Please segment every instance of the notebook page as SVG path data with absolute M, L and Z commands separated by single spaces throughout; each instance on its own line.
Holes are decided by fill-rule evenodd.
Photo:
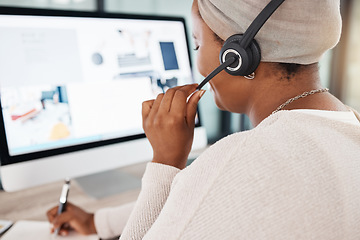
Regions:
M 17 221 L 3 236 L 0 240 L 17 240 L 21 239 L 32 240 L 99 240 L 98 235 L 90 235 L 86 236 L 82 235 L 72 232 L 68 236 L 62 237 L 64 236 L 55 236 L 50 233 L 50 224 L 45 221 L 27 221 L 23 220 L 21 221 Z

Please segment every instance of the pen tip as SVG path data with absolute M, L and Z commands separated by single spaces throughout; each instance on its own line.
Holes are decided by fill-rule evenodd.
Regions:
M 70 178 L 66 178 L 65 181 L 66 184 L 69 184 L 70 182 Z

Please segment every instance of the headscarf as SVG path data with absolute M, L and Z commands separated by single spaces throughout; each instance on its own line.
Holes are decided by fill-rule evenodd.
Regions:
M 260 46 L 262 57 L 261 61 L 270 62 L 276 62 L 306 64 L 318 62 L 323 54 L 337 44 L 340 38 L 342 22 L 340 12 L 340 0 L 285 0 L 264 25 L 255 37 Z M 218 36 L 224 40 L 234 34 L 240 34 L 244 33 L 253 20 L 271 0 L 198 0 L 199 11 L 201 16 L 205 22 Z

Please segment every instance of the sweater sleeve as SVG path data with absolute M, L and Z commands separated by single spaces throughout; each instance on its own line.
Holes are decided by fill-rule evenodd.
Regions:
M 142 188 L 134 208 L 120 238 L 121 240 L 136 239 L 142 239 L 143 237 L 155 221 L 160 213 L 166 201 L 169 194 L 172 182 L 177 173 L 180 172 L 180 169 L 170 166 L 157 163 L 148 163 L 142 181 Z
M 130 203 L 122 205 L 118 207 L 108 208 L 104 208 L 99 210 L 95 212 L 94 219 L 95 225 L 97 232 L 98 236 L 103 239 L 113 238 L 119 236 L 120 236 L 133 209 L 136 202 L 130 202 Z

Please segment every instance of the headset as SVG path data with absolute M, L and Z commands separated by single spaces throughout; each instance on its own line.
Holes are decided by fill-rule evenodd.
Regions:
M 247 29 L 244 34 L 236 34 L 229 37 L 225 42 L 220 52 L 219 59 L 221 65 L 214 70 L 198 85 L 197 89 L 199 90 L 208 82 L 219 73 L 224 70 L 231 75 L 238 76 L 246 76 L 253 74 L 260 62 L 261 58 L 261 53 L 260 46 L 254 38 L 258 32 L 265 23 L 276 10 L 286 0 L 271 0 L 266 6 L 259 14 L 250 25 Z

